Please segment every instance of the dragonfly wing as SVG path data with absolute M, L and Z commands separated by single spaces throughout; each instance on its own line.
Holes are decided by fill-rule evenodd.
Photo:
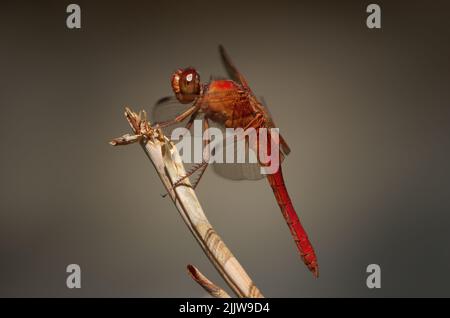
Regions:
M 241 143 L 235 141 L 233 144 L 229 143 L 229 138 L 226 138 L 219 146 L 214 149 L 215 151 L 216 158 L 220 158 L 223 162 L 227 162 L 226 157 L 228 156 L 234 159 L 232 163 L 214 163 L 213 166 L 214 171 L 219 175 L 225 178 L 233 180 L 258 180 L 264 178 L 266 175 L 262 173 L 263 169 L 258 160 L 258 155 L 257 153 L 259 150 L 255 140 L 251 141 L 255 144 L 250 144 L 249 138 L 241 139 Z M 267 140 L 264 141 L 260 140 L 259 147 L 268 147 Z M 285 156 L 283 151 L 280 151 L 280 155 L 279 159 L 281 164 Z M 228 153 L 230 147 L 234 147 L 231 157 Z M 237 160 L 240 152 L 240 161 Z M 262 153 L 266 153 L 266 149 L 265 151 Z
M 214 148 L 213 152 L 216 158 L 220 158 L 222 163 L 216 162 L 212 165 L 215 172 L 222 177 L 232 180 L 258 180 L 264 178 L 264 176 L 261 172 L 261 167 L 257 160 L 257 156 L 253 149 L 249 146 L 248 141 L 239 142 L 229 143 L 230 139 L 225 137 L 220 145 Z M 230 150 L 230 148 L 234 148 L 231 155 L 233 158 L 229 163 L 227 159 L 227 154 Z M 238 154 L 241 154 L 241 158 L 245 160 L 237 161 Z
M 225 163 L 221 164 L 216 162 L 213 166 L 213 169 L 215 173 L 224 178 L 232 180 L 260 180 L 266 176 L 260 173 L 261 166 L 258 164 L 251 164 Z
M 187 109 L 190 105 L 182 104 L 173 96 L 168 96 L 160 99 L 155 103 L 151 109 L 150 118 L 152 122 L 161 122 L 170 120 L 176 117 L 180 113 Z
M 273 117 L 267 104 L 264 98 L 265 97 L 260 97 L 260 101 L 267 120 L 267 128 L 276 128 L 273 118 Z M 286 141 L 281 134 L 279 136 L 280 150 L 282 153 L 282 160 L 286 156 L 291 152 L 290 148 Z
M 182 104 L 173 96 L 167 96 L 169 97 L 164 97 L 158 100 L 151 109 L 150 114 L 150 121 L 152 125 L 172 120 L 192 106 L 191 104 Z M 175 123 L 167 127 L 164 127 L 163 130 L 164 134 L 170 137 L 173 130 L 177 129 L 175 128 L 185 127 L 187 123 L 187 119 L 179 123 Z
M 222 62 L 228 74 L 232 80 L 239 83 L 245 88 L 250 89 L 245 78 L 234 65 L 226 51 L 222 45 L 219 45 L 219 50 Z

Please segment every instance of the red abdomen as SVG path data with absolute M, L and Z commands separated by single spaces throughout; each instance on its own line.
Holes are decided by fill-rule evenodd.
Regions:
M 293 206 L 284 182 L 281 165 L 277 173 L 266 176 L 272 188 L 279 206 L 293 237 L 294 240 L 300 253 L 301 258 L 313 274 L 318 278 L 318 268 L 317 259 L 314 250 L 304 229 L 300 222 L 296 212 Z

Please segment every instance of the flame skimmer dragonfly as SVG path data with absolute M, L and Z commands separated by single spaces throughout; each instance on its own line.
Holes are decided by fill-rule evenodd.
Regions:
M 190 105 L 185 111 L 171 116 L 171 120 L 161 121 L 155 125 L 161 128 L 176 126 L 189 118 L 186 128 L 191 128 L 195 118 L 203 114 L 203 125 L 205 129 L 209 127 L 209 120 L 229 128 L 242 128 L 246 129 L 275 128 L 274 123 L 267 108 L 256 98 L 244 77 L 233 64 L 222 46 L 219 49 L 222 61 L 226 69 L 230 79 L 211 79 L 209 83 L 201 84 L 199 74 L 194 68 L 178 69 L 172 76 L 171 83 L 175 96 L 162 98 L 156 104 L 153 110 L 153 119 L 161 120 L 158 111 L 165 109 L 169 103 L 174 102 L 179 105 Z M 318 277 L 319 270 L 316 255 L 305 231 L 298 217 L 288 193 L 280 166 L 277 172 L 266 176 L 274 193 L 278 204 L 289 228 L 303 261 L 314 276 Z M 282 159 L 289 154 L 290 148 L 280 134 L 279 139 L 280 158 Z M 204 161 L 189 171 L 187 177 L 198 171 L 200 179 L 209 162 Z M 241 179 L 235 177 L 231 179 Z

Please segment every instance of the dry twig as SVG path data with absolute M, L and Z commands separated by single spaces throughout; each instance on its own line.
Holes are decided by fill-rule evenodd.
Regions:
M 211 295 L 214 297 L 219 298 L 230 298 L 230 297 L 227 292 L 222 289 L 216 285 L 212 282 L 199 271 L 196 267 L 192 265 L 188 265 L 187 267 L 189 275 Z
M 133 131 L 133 135 L 128 134 L 109 142 L 115 146 L 139 142 L 155 168 L 168 193 L 186 224 L 198 242 L 205 253 L 229 286 L 238 297 L 264 297 L 259 290 L 216 232 L 207 219 L 188 178 L 183 179 L 182 183 L 176 187 L 172 186 L 186 174 L 182 161 L 176 148 L 168 138 L 164 136 L 161 130 L 152 128 L 147 120 L 145 111 L 137 114 L 126 108 L 125 115 Z M 211 282 L 194 267 L 190 265 L 188 267 L 191 277 L 214 297 L 229 297 L 226 292 Z

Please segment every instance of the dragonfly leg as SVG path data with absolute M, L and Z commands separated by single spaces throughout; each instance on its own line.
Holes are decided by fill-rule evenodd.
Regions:
M 209 163 L 210 157 L 210 143 L 209 126 L 209 122 L 207 117 L 205 115 L 205 117 L 203 120 L 203 148 L 204 146 L 203 154 L 202 158 L 203 162 Z
M 201 163 L 195 165 L 183 176 L 176 181 L 172 186 L 172 190 L 181 185 L 183 181 L 191 176 L 199 170 L 198 178 L 193 182 L 192 188 L 195 189 L 204 173 L 209 163 L 209 154 L 210 156 L 209 147 L 210 149 L 209 143 L 210 143 L 208 131 L 209 125 L 208 119 L 205 117 L 203 121 L 203 129 L 206 136 L 203 141 L 204 148 L 208 148 L 207 154 L 203 153 L 203 159 Z M 194 113 L 188 123 L 186 127 L 189 129 L 193 122 L 196 116 L 196 113 Z M 167 193 L 163 195 L 163 197 L 167 197 Z M 207 158 L 205 161 L 205 157 Z
M 207 162 L 203 162 L 201 163 L 196 165 L 191 168 L 187 173 L 174 183 L 172 189 L 174 189 L 182 184 L 183 180 L 190 177 L 191 176 L 195 173 L 199 171 L 199 174 L 196 180 L 195 179 L 192 185 L 192 188 L 195 189 L 204 173 L 208 165 L 208 163 Z
M 203 145 L 204 149 L 202 157 L 202 162 L 193 166 L 187 173 L 174 183 L 173 188 L 177 187 L 177 186 L 181 185 L 182 181 L 198 172 L 197 178 L 192 182 L 192 187 L 195 189 L 204 173 L 209 163 L 210 157 L 210 145 L 209 126 L 209 122 L 207 116 L 203 120 L 203 131 L 204 135 L 203 140 Z
M 198 111 L 199 110 L 199 106 L 198 106 L 195 104 L 189 108 L 184 112 L 175 117 L 174 119 L 167 121 L 156 123 L 154 124 L 159 128 L 163 128 L 183 121 L 188 117 L 192 115 Z
M 180 136 L 184 138 L 185 134 L 190 130 L 193 124 L 195 119 L 197 118 L 198 114 L 198 110 L 194 112 L 191 116 L 188 122 L 185 127 L 186 129 L 185 133 L 184 133 Z
M 248 123 L 244 129 L 245 130 L 249 128 L 254 128 L 256 129 L 262 127 L 264 123 L 264 117 L 261 113 L 257 113 L 257 115 Z
M 207 117 L 206 116 L 203 120 L 203 124 L 204 138 L 203 142 L 204 144 L 203 160 L 202 165 L 199 169 L 200 170 L 199 174 L 197 178 L 194 182 L 193 188 L 195 189 L 204 173 L 205 172 L 210 160 L 210 142 L 211 142 L 209 134 L 209 122 Z

